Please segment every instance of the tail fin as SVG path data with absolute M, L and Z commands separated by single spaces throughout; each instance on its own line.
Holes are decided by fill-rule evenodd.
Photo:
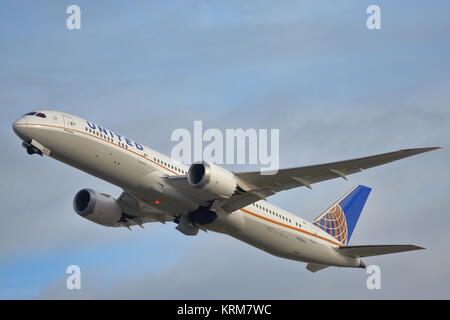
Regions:
M 341 243 L 346 244 L 348 243 L 370 192 L 372 189 L 365 186 L 358 185 L 330 207 L 330 208 L 316 218 L 313 222 L 313 224 L 331 235 Z

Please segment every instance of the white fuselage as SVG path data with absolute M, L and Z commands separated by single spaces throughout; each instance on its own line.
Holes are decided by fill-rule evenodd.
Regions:
M 72 115 L 54 111 L 41 111 L 47 117 L 25 116 L 19 119 L 13 126 L 15 132 L 24 141 L 34 140 L 49 150 L 49 156 L 115 185 L 147 202 L 152 210 L 133 213 L 144 215 L 151 221 L 173 221 L 175 217 L 186 214 L 199 206 L 198 202 L 182 194 L 164 180 L 169 176 L 186 175 L 188 167 L 154 150 L 96 124 Z M 217 212 L 218 218 L 210 224 L 205 226 L 206 229 L 227 234 L 276 256 L 299 261 L 327 265 L 350 267 L 360 267 L 360 260 L 339 253 L 337 248 L 344 245 L 327 233 L 302 219 L 265 201 L 261 200 L 231 213 Z

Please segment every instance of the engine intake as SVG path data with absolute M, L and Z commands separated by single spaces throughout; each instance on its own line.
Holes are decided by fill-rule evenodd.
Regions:
M 93 190 L 89 189 L 84 189 L 80 191 L 79 191 L 75 197 L 74 200 L 74 208 L 77 213 L 81 216 L 84 217 L 92 213 L 92 211 L 94 207 L 96 202 L 95 193 Z
M 119 221 L 122 216 L 122 210 L 117 201 L 109 195 L 103 193 L 99 193 L 91 189 L 83 189 L 76 194 L 73 201 L 73 206 L 76 213 L 86 219 L 104 226 L 120 226 Z
M 229 198 L 237 191 L 237 182 L 232 172 L 215 165 L 204 162 L 198 162 L 191 165 L 188 171 L 188 181 L 191 186 L 211 193 L 221 198 Z

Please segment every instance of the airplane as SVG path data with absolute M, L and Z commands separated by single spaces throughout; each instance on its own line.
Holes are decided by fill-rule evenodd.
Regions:
M 159 222 L 175 222 L 177 230 L 188 236 L 197 235 L 200 230 L 226 234 L 275 256 L 306 263 L 307 270 L 314 272 L 330 267 L 367 268 L 362 258 L 414 250 L 425 249 L 414 245 L 348 245 L 371 189 L 358 184 L 311 222 L 265 201 L 268 197 L 284 190 L 300 187 L 312 188 L 315 183 L 336 178 L 347 179 L 348 175 L 404 158 L 441 148 L 435 147 L 408 149 L 349 160 L 280 170 L 275 175 L 263 175 L 259 172 L 232 172 L 212 163 L 201 161 L 187 166 L 135 141 L 95 123 L 63 112 L 44 110 L 27 113 L 13 123 L 13 130 L 22 141 L 22 145 L 30 155 L 48 156 L 120 187 L 123 191 L 119 198 L 87 188 L 79 191 L 74 197 L 73 208 L 78 215 L 97 224 L 109 227 L 125 227 L 131 230 L 132 225 L 144 228 L 144 223 Z

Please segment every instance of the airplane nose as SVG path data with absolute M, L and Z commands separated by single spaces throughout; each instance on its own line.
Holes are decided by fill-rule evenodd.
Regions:
M 23 139 L 25 139 L 27 138 L 25 133 L 26 129 L 26 127 L 28 123 L 25 117 L 22 117 L 13 123 L 12 128 L 16 135 Z

